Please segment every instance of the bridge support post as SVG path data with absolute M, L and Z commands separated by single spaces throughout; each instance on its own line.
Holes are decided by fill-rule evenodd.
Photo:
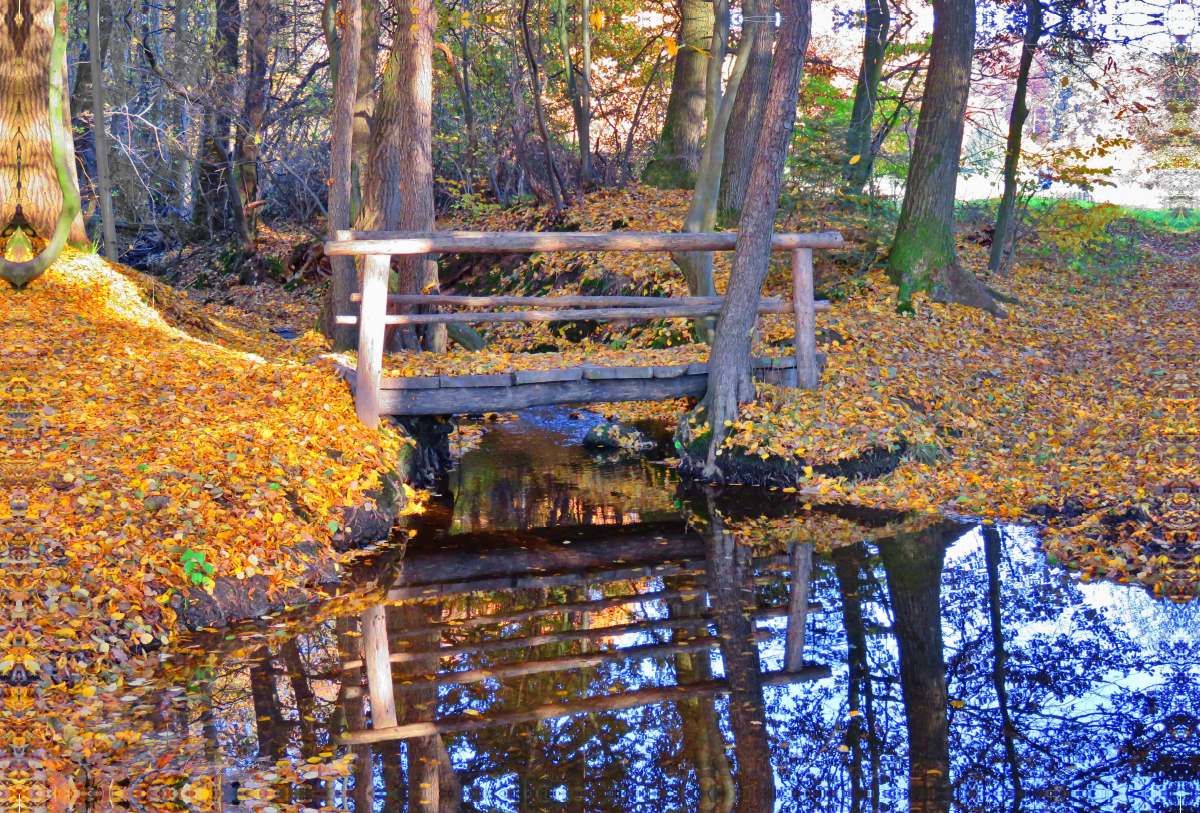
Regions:
M 376 729 L 395 727 L 398 721 L 394 698 L 393 677 L 391 668 L 386 617 L 386 606 L 381 604 L 369 608 L 362 613 L 361 620 L 364 654 L 363 658 L 366 667 L 371 708 L 372 727 Z
M 797 386 L 802 389 L 816 389 L 818 381 L 815 340 L 815 312 L 813 270 L 813 250 L 809 248 L 803 248 L 792 251 L 792 268 L 793 300 L 795 312 L 795 331 L 794 344 L 796 359 Z
M 384 344 L 384 333 L 391 259 L 390 255 L 365 255 L 359 322 L 359 336 L 355 393 L 355 405 L 358 418 L 369 428 L 376 428 L 379 422 L 380 398 Z

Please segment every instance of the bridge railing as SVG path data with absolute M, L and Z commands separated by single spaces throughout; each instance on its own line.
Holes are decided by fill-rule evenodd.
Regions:
M 718 314 L 724 297 L 634 297 L 612 296 L 525 297 L 508 296 L 486 297 L 439 295 L 387 295 L 391 256 L 450 253 L 610 252 L 733 251 L 738 233 L 538 232 L 379 232 L 337 231 L 336 240 L 325 243 L 326 255 L 364 255 L 362 293 L 353 298 L 360 303 L 360 315 L 336 315 L 337 323 L 359 325 L 358 365 L 355 386 L 356 412 L 365 425 L 375 427 L 379 420 L 385 325 L 393 324 L 483 323 L 676 318 L 699 318 Z M 802 388 L 815 388 L 818 374 L 815 341 L 815 312 L 829 307 L 813 300 L 813 250 L 841 248 L 844 240 L 839 232 L 777 234 L 772 237 L 772 251 L 789 251 L 792 256 L 793 301 L 763 297 L 758 313 L 793 313 L 796 321 L 795 340 L 797 382 Z M 387 314 L 387 303 L 482 308 L 519 307 L 536 309 L 504 313 L 488 312 Z

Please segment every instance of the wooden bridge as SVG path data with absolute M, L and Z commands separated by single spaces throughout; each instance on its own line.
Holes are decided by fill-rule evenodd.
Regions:
M 358 369 L 343 371 L 355 394 L 356 412 L 365 425 L 376 427 L 380 415 L 422 415 L 506 411 L 540 405 L 664 399 L 703 395 L 707 388 L 707 363 L 630 367 L 581 366 L 490 375 L 383 377 L 384 328 L 389 325 L 648 319 L 709 317 L 719 315 L 724 297 L 625 297 L 621 296 L 489 297 L 387 294 L 391 256 L 439 253 L 525 253 L 555 251 L 586 252 L 692 252 L 733 251 L 738 233 L 536 232 L 378 232 L 340 231 L 324 246 L 327 255 L 360 255 L 365 257 L 359 315 L 338 314 L 337 323 L 359 325 Z M 841 248 L 842 236 L 836 232 L 809 234 L 778 234 L 772 238 L 772 250 L 792 253 L 793 301 L 770 298 L 760 299 L 759 314 L 793 313 L 796 321 L 793 357 L 754 360 L 756 379 L 787 386 L 815 387 L 820 360 L 815 348 L 815 312 L 828 309 L 828 303 L 813 301 L 812 250 Z M 388 313 L 388 303 L 405 307 L 534 308 L 514 312 Z

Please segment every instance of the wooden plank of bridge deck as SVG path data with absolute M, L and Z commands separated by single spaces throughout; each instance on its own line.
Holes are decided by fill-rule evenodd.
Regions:
M 558 404 L 664 400 L 677 398 L 702 396 L 707 388 L 708 374 L 696 375 L 685 374 L 674 378 L 660 378 L 585 380 L 537 383 L 500 387 L 412 390 L 387 389 L 380 390 L 379 409 L 382 414 L 413 415 L 463 414 L 520 410 L 528 407 Z
M 407 739 L 420 736 L 427 736 L 554 719 L 579 714 L 621 710 L 665 702 L 674 702 L 696 697 L 705 697 L 730 691 L 726 680 L 711 680 L 682 685 L 642 689 L 567 703 L 549 703 L 524 711 L 512 712 L 486 717 L 455 717 L 429 722 L 401 725 L 393 728 L 351 732 L 337 738 L 340 744 L 360 744 Z M 831 676 L 830 666 L 813 666 L 798 672 L 768 672 L 761 677 L 763 686 L 782 686 L 800 682 L 824 679 Z
M 335 241 L 325 242 L 325 255 L 365 254 L 408 255 L 432 253 L 525 253 L 555 251 L 732 251 L 736 247 L 737 231 L 713 233 L 609 232 L 392 232 L 338 230 Z M 837 232 L 776 234 L 772 236 L 771 250 L 790 251 L 802 248 L 821 249 L 837 249 L 843 246 L 843 236 Z

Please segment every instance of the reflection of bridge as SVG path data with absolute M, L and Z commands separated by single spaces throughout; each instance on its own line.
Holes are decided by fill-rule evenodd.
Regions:
M 342 661 L 343 684 L 365 668 L 372 709 L 372 729 L 347 732 L 340 741 L 355 744 L 422 737 L 638 707 L 663 702 L 710 697 L 730 691 L 735 665 L 726 657 L 726 678 L 678 673 L 680 657 L 734 647 L 741 654 L 772 637 L 770 631 L 754 628 L 754 621 L 786 617 L 784 669 L 759 675 L 762 686 L 781 685 L 829 677 L 829 667 L 804 664 L 804 631 L 808 614 L 823 609 L 808 603 L 811 545 L 795 544 L 788 556 L 763 557 L 745 561 L 740 585 L 750 597 L 756 584 L 786 588 L 788 602 L 769 606 L 729 606 L 716 594 L 728 592 L 731 564 L 715 553 L 712 535 L 700 535 L 680 521 L 612 526 L 579 526 L 537 529 L 529 532 L 455 534 L 453 547 L 409 550 L 387 598 L 390 602 L 439 601 L 434 620 L 397 627 L 383 606 L 370 608 L 362 618 L 363 658 Z M 677 684 L 609 693 L 488 714 L 397 722 L 396 699 L 424 690 L 554 672 L 565 673 L 609 664 L 632 663 L 652 659 L 677 662 Z M 443 620 L 440 600 L 474 593 L 494 604 L 519 596 L 544 595 L 547 588 L 577 587 L 583 600 L 515 608 Z M 587 588 L 626 581 L 634 590 L 600 598 L 587 595 Z M 487 655 L 524 649 L 522 659 L 491 663 Z M 630 642 L 628 637 L 669 631 L 670 641 Z M 510 630 L 538 619 L 556 624 L 554 630 Z M 538 648 L 576 644 L 579 651 L 541 653 Z M 467 659 L 466 669 L 442 666 L 449 658 Z M 636 583 L 664 579 L 663 585 L 640 591 Z M 635 618 L 614 618 L 623 609 Z
M 701 252 L 734 250 L 738 233 L 532 232 L 342 232 L 324 246 L 327 255 L 365 256 L 360 315 L 338 314 L 337 323 L 359 325 L 357 371 L 345 371 L 354 389 L 357 413 L 364 423 L 374 428 L 380 415 L 422 415 L 504 411 L 540 405 L 662 399 L 702 395 L 708 386 L 706 363 L 651 367 L 610 367 L 590 366 L 495 375 L 423 376 L 383 379 L 384 326 L 498 322 L 598 321 L 714 317 L 722 310 L 722 297 L 465 297 L 434 295 L 387 295 L 391 256 L 442 253 L 526 253 L 550 251 L 603 252 Z M 818 362 L 815 346 L 815 312 L 829 306 L 813 300 L 812 250 L 841 247 L 842 235 L 834 232 L 817 234 L 778 234 L 772 238 L 772 250 L 792 253 L 793 301 L 760 300 L 759 313 L 793 313 L 796 320 L 793 358 L 755 360 L 760 378 L 789 386 L 816 387 Z M 388 303 L 408 307 L 452 306 L 494 309 L 484 312 L 387 314 Z M 497 314 L 498 307 L 535 308 Z

